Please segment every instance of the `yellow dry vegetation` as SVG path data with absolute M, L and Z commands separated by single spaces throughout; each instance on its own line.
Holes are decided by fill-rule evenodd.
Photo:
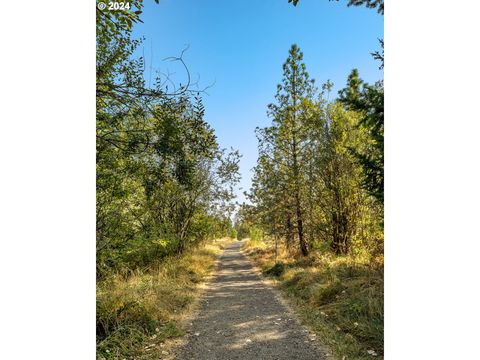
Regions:
M 232 239 L 224 238 L 189 249 L 180 255 L 168 257 L 154 268 L 133 271 L 128 277 L 118 275 L 112 276 L 108 280 L 97 284 L 97 359 L 114 359 L 135 356 L 136 359 L 147 359 L 154 358 L 162 348 L 162 344 L 166 339 L 183 335 L 182 321 L 192 310 L 200 290 L 198 285 L 210 274 L 214 267 L 217 257 L 223 248 Z
M 247 240 L 242 248 L 267 277 L 275 281 L 300 316 L 301 320 L 316 332 L 337 359 L 371 359 L 373 353 L 378 360 L 383 357 L 384 289 L 382 260 L 377 258 L 374 264 L 371 259 L 349 256 L 338 256 L 328 252 L 312 251 L 308 257 L 296 256 L 280 245 L 277 252 L 277 263 L 275 263 L 275 248 L 272 241 Z

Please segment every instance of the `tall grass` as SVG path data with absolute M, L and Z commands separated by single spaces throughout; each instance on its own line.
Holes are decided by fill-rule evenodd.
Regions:
M 305 258 L 291 256 L 282 246 L 278 251 L 277 263 L 275 263 L 274 246 L 270 242 L 247 241 L 243 249 L 249 254 L 258 267 L 262 269 L 265 275 L 275 280 L 299 313 L 302 320 L 319 334 L 324 343 L 337 358 L 341 360 L 383 358 L 383 325 L 384 321 L 383 310 L 384 306 L 383 295 L 383 265 L 378 263 L 372 266 L 368 260 L 349 256 L 336 256 L 328 252 L 314 253 Z
M 107 280 L 97 283 L 97 359 L 123 359 L 135 357 L 135 359 L 149 359 L 158 358 L 157 354 L 162 350 L 162 343 L 165 339 L 183 335 L 181 324 L 183 318 L 191 309 L 199 289 L 197 285 L 209 274 L 222 247 L 228 240 L 224 240 L 202 245 L 197 248 L 190 249 L 181 255 L 167 258 L 158 266 L 145 270 L 137 270 L 127 277 L 119 275 L 110 276 Z

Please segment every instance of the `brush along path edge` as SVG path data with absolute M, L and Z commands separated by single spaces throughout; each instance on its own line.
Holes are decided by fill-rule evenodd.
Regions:
M 250 261 L 240 250 L 243 242 L 238 241 L 227 246 L 219 259 L 217 271 L 214 277 L 206 286 L 207 287 L 199 304 L 196 317 L 188 328 L 184 344 L 172 350 L 174 358 L 180 360 L 197 360 L 270 359 L 274 360 L 289 359 L 319 360 L 327 358 L 318 341 L 306 328 L 302 327 L 294 314 L 280 298 L 272 286 L 264 281 L 253 267 Z
M 210 272 L 197 287 L 197 293 L 193 302 L 185 313 L 183 313 L 180 319 L 178 319 L 180 328 L 188 332 L 193 320 L 198 316 L 201 300 L 205 292 L 208 288 L 208 284 L 213 280 L 218 270 L 221 253 L 217 257 L 214 263 L 213 268 Z M 164 360 L 172 360 L 176 359 L 174 350 L 186 345 L 186 336 L 182 336 L 180 337 L 175 337 L 167 339 L 160 345 L 160 349 L 156 354 L 156 358 Z M 234 240 L 231 238 L 224 238 L 215 240 L 222 251 Z

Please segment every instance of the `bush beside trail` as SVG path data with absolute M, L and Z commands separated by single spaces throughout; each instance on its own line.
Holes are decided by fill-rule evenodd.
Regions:
M 161 265 L 145 270 L 137 270 L 127 277 L 119 275 L 112 277 L 105 281 L 97 283 L 97 359 L 116 359 L 134 356 L 139 359 L 157 359 L 159 352 L 163 351 L 162 343 L 167 339 L 184 335 L 182 320 L 191 311 L 199 292 L 198 284 L 212 271 L 217 257 L 223 247 L 231 239 L 225 238 L 220 241 L 210 242 L 188 250 L 181 255 L 168 257 Z
M 372 265 L 366 260 L 349 256 L 340 257 L 328 252 L 321 254 L 313 253 L 306 258 L 289 255 L 283 246 L 279 248 L 275 264 L 274 242 L 267 240 L 263 242 L 247 240 L 243 249 L 266 276 L 275 281 L 299 314 L 303 322 L 319 334 L 322 340 L 339 359 L 371 359 L 373 353 L 382 358 L 384 349 L 383 345 L 384 311 L 383 264 Z

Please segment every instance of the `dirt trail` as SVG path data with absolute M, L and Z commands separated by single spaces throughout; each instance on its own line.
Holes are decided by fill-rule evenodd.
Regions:
M 210 283 L 199 305 L 198 314 L 189 329 L 185 344 L 174 352 L 175 359 L 184 360 L 219 359 L 223 360 L 238 359 L 288 359 L 317 360 L 326 359 L 317 342 L 295 319 L 294 315 L 277 297 L 271 286 L 262 281 L 261 277 L 255 272 L 249 260 L 240 252 L 241 242 L 235 242 L 226 248 L 220 258 L 217 274 Z

